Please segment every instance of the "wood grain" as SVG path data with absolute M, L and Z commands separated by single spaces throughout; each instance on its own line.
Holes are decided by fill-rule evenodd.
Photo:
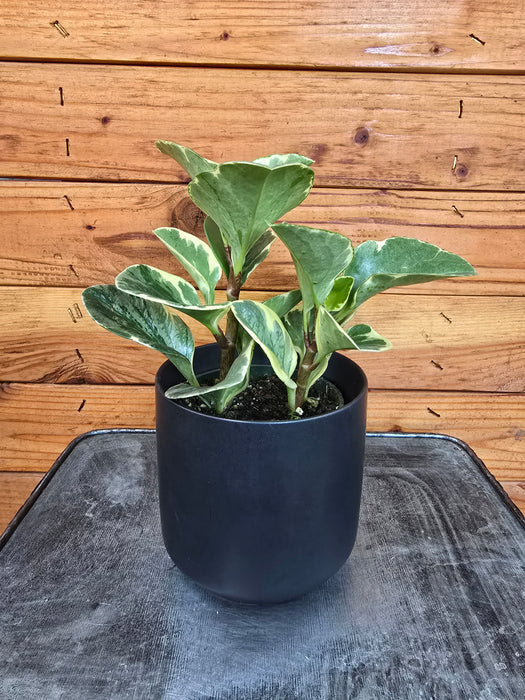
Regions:
M 138 0 L 117 0 L 101 9 L 99 4 L 90 0 L 79 5 L 39 0 L 22 5 L 16 0 L 4 0 L 0 33 L 1 57 L 117 61 L 145 61 L 206 64 L 280 65 L 313 67 L 405 68 L 435 70 L 486 70 L 513 71 L 524 67 L 522 36 L 524 17 L 520 0 L 507 0 L 503 10 L 489 0 L 451 3 L 446 0 L 419 2 L 416 10 L 409 4 L 380 0 L 365 3 L 334 0 L 312 3 L 285 3 L 269 0 L 263 4 L 226 1 L 219 5 L 211 0 L 198 0 L 187 4 L 161 0 L 146 5 Z M 52 24 L 57 17 L 68 36 L 64 36 Z
M 11 383 L 2 385 L 0 403 L 3 419 L 0 425 L 0 441 L 3 447 L 0 457 L 0 471 L 34 472 L 47 470 L 61 452 L 75 436 L 92 429 L 125 427 L 132 428 L 154 428 L 154 392 L 152 386 L 109 386 Z M 452 435 L 466 441 L 499 480 L 524 481 L 525 423 L 525 405 L 522 396 L 508 394 L 423 391 L 392 391 L 374 390 L 370 393 L 368 431 L 434 432 Z
M 361 353 L 358 358 L 370 379 L 369 430 L 431 431 L 452 434 L 466 441 L 504 484 L 514 501 L 525 511 L 524 409 L 525 345 L 525 190 L 524 183 L 525 121 L 525 17 L 522 0 L 508 0 L 501 6 L 485 0 L 417 2 L 417 6 L 392 0 L 246 3 L 194 0 L 190 3 L 116 1 L 108 4 L 4 0 L 0 28 L 0 216 L 2 223 L 0 258 L 0 413 L 0 531 L 66 445 L 79 433 L 102 427 L 154 427 L 152 378 L 163 356 L 113 336 L 90 322 L 80 304 L 80 288 L 109 281 L 128 265 L 141 261 L 180 274 L 180 267 L 151 233 L 155 227 L 174 225 L 202 236 L 202 216 L 187 197 L 184 171 L 152 146 L 156 137 L 177 140 L 216 160 L 249 159 L 274 151 L 305 153 L 316 160 L 316 189 L 286 220 L 339 231 L 355 243 L 401 234 L 426 240 L 467 257 L 480 276 L 401 288 L 370 301 L 355 321 L 368 322 L 395 343 L 395 350 L 381 354 Z M 247 285 L 253 298 L 296 285 L 287 251 L 278 243 Z M 192 323 L 199 344 L 210 338 Z
M 12 473 L 0 472 L 0 534 L 6 527 L 30 495 L 33 490 L 38 484 L 44 475 L 43 473 Z
M 525 481 L 504 481 L 500 484 L 505 490 L 511 499 L 525 515 Z
M 181 267 L 152 233 L 154 228 L 173 225 L 203 237 L 202 215 L 189 198 L 185 185 L 116 184 L 16 182 L 0 181 L 0 213 L 3 245 L 0 250 L 0 285 L 84 286 L 112 282 L 116 274 L 129 265 L 140 261 L 181 275 Z M 400 235 L 423 239 L 466 257 L 478 271 L 478 277 L 407 287 L 409 294 L 420 293 L 518 295 L 525 295 L 525 194 L 511 193 L 321 189 L 315 188 L 303 204 L 285 217 L 288 221 L 337 231 L 349 237 L 355 246 L 366 240 Z M 268 259 L 248 280 L 247 288 L 260 290 L 292 288 L 295 274 L 289 255 L 280 242 L 276 242 Z
M 46 471 L 70 442 L 79 434 L 101 428 L 154 428 L 154 391 L 152 386 L 113 386 L 41 384 L 1 384 L 0 389 L 0 407 L 3 418 L 0 424 L 0 433 L 2 437 L 3 455 L 0 459 L 0 471 L 16 471 L 27 472 Z
M 395 349 L 382 353 L 347 353 L 367 371 L 372 388 L 389 388 L 519 392 L 525 390 L 525 297 L 472 297 L 431 295 L 385 294 L 369 300 L 355 317 L 355 323 L 367 323 L 393 342 Z M 72 383 L 151 383 L 163 358 L 161 354 L 120 338 L 102 329 L 90 319 L 82 305 L 80 289 L 72 288 L 0 287 L 0 300 L 4 321 L 0 328 L 0 380 Z M 201 325 L 187 318 L 198 344 L 212 342 L 212 337 Z M 258 300 L 265 300 L 267 293 L 255 292 L 248 295 Z M 226 298 L 222 292 L 217 300 Z
M 429 432 L 447 434 L 458 438 L 467 443 L 482 460 L 498 480 L 521 480 L 525 464 L 525 402 L 522 395 L 471 393 L 467 392 L 391 391 L 372 390 L 369 397 L 368 430 L 373 431 Z
M 18 176 L 104 180 L 181 180 L 184 176 L 180 168 L 153 148 L 154 138 L 170 138 L 189 145 L 213 160 L 250 159 L 271 152 L 299 152 L 317 160 L 317 186 L 508 190 L 523 189 L 523 151 L 525 143 L 525 84 L 521 77 L 501 76 L 354 74 L 328 71 L 306 72 L 301 71 L 171 68 L 139 66 L 15 63 L 0 64 L 3 101 L 0 116 L 0 177 Z M 463 105 L 462 118 L 458 118 L 460 99 Z

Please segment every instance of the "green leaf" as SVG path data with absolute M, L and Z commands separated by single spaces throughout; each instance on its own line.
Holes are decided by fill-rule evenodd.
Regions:
M 245 162 L 233 162 L 220 165 L 213 171 L 200 173 L 190 184 L 188 189 L 190 196 L 197 206 L 213 219 L 219 227 L 224 243 L 230 247 L 235 275 L 241 273 L 247 253 L 256 241 L 274 222 L 303 201 L 309 192 L 313 182 L 313 171 L 307 166 L 300 164 L 286 165 L 272 169 L 258 164 Z
M 207 304 L 214 304 L 214 290 L 221 276 L 221 268 L 208 245 L 195 236 L 176 228 L 160 228 L 152 231 L 179 261 L 195 281 L 203 295 Z
M 338 350 L 350 349 L 355 350 L 381 351 L 391 348 L 391 343 L 377 333 L 369 326 L 363 324 L 357 325 L 346 332 L 324 307 L 320 307 L 317 316 L 315 334 L 319 358 L 327 356 Z
M 229 278 L 230 268 L 223 240 L 219 228 L 210 216 L 207 216 L 204 221 L 204 231 L 209 244 L 215 256 L 223 271 L 226 278 Z
M 274 296 L 263 302 L 265 306 L 273 311 L 281 318 L 282 318 L 292 310 L 301 300 L 301 294 L 300 290 L 293 290 Z
M 353 253 L 350 241 L 340 234 L 324 230 L 284 223 L 272 225 L 273 230 L 290 251 L 295 265 L 303 298 L 304 314 L 323 303 L 331 291 L 335 280 L 350 262 Z
M 86 309 L 95 322 L 117 335 L 154 349 L 164 354 L 177 368 L 190 383 L 198 385 L 192 366 L 194 343 L 191 331 L 181 319 L 167 311 L 163 305 L 127 294 L 112 285 L 99 285 L 90 287 L 82 292 L 82 298 Z
M 338 277 L 335 281 L 331 291 L 330 292 L 325 301 L 325 306 L 329 311 L 334 313 L 344 308 L 348 301 L 354 282 L 353 277 Z
M 290 336 L 293 344 L 298 354 L 300 359 L 302 359 L 305 353 L 304 331 L 303 322 L 303 314 L 301 309 L 292 309 L 283 317 L 283 325 Z
M 191 285 L 179 277 L 146 265 L 135 265 L 127 268 L 117 276 L 115 282 L 117 287 L 124 292 L 169 306 L 195 319 L 204 325 L 215 335 L 219 334 L 218 324 L 220 320 L 229 309 L 230 303 L 202 306 L 197 294 Z M 188 288 L 192 290 L 193 296 L 189 294 Z M 185 291 L 185 296 L 181 295 L 181 290 Z
M 179 384 L 167 390 L 165 395 L 171 399 L 187 398 L 194 396 L 202 396 L 206 395 L 210 402 L 218 413 L 222 413 L 236 395 L 245 389 L 250 379 L 250 369 L 254 345 L 254 341 L 250 340 L 245 346 L 241 352 L 235 359 L 228 373 L 224 379 L 212 386 L 193 387 L 187 384 Z
M 143 264 L 136 264 L 127 268 L 117 276 L 115 282 L 117 287 L 124 292 L 163 303 L 175 304 L 185 306 L 200 306 L 201 303 L 197 293 L 191 284 L 179 276 L 168 273 L 151 266 Z
M 395 237 L 380 241 L 366 241 L 356 248 L 353 260 L 344 271 L 344 275 L 354 278 L 353 296 L 348 312 L 354 310 L 370 297 L 392 287 L 426 282 L 448 277 L 476 275 L 474 268 L 463 258 L 433 245 L 416 239 L 401 237 Z
M 359 351 L 364 351 L 379 352 L 391 349 L 393 344 L 390 341 L 379 334 L 367 324 L 358 324 L 345 331 L 346 333 L 357 346 Z
M 263 165 L 270 168 L 281 167 L 279 166 L 290 164 L 303 164 L 308 166 L 315 162 L 308 157 L 293 153 L 291 154 L 275 154 L 255 159 L 252 163 Z
M 241 285 L 243 285 L 250 274 L 267 256 L 270 250 L 270 248 L 276 237 L 271 229 L 269 229 L 261 235 L 247 253 L 244 264 L 243 265 L 241 279 Z
M 274 311 L 261 303 L 250 300 L 232 302 L 232 311 L 241 325 L 246 331 L 261 347 L 269 359 L 275 373 L 288 388 L 294 389 L 296 385 L 291 379 L 297 362 L 297 358 L 292 341 L 285 329 L 281 320 Z
M 214 162 L 206 159 L 201 156 L 194 151 L 188 148 L 170 141 L 162 140 L 157 140 L 154 145 L 163 153 L 171 157 L 189 174 L 192 179 L 196 177 L 199 173 L 212 170 L 218 165 Z

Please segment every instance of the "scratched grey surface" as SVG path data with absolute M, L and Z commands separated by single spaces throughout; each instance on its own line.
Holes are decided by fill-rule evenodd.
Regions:
M 525 696 L 524 529 L 464 449 L 448 440 L 425 437 L 387 436 L 369 438 L 360 530 L 354 552 L 342 570 L 322 587 L 297 602 L 271 607 L 242 607 L 216 600 L 183 577 L 172 564 L 161 541 L 157 510 L 154 434 L 138 432 L 91 435 L 80 440 L 58 469 L 0 553 L 0 698 L 4 699 L 105 698 L 222 699 L 226 700 L 382 698 L 395 700 L 464 698 L 516 700 Z

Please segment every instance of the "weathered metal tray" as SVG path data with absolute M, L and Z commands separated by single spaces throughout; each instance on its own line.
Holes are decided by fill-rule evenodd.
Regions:
M 524 520 L 469 448 L 445 436 L 369 435 L 363 503 L 358 542 L 346 566 L 320 589 L 295 602 L 273 607 L 245 607 L 217 600 L 183 577 L 165 553 L 158 524 L 154 434 L 150 431 L 101 431 L 78 438 L 65 452 L 0 541 L 0 658 L 2 699 L 102 698 L 231 699 L 411 699 L 488 698 L 516 700 L 525 696 Z

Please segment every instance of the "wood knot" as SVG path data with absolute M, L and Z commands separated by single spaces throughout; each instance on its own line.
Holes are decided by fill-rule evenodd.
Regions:
M 105 126 L 111 121 L 111 117 L 107 116 L 103 116 L 100 121 L 101 121 L 101 124 Z
M 354 137 L 354 142 L 359 145 L 365 145 L 369 141 L 370 135 L 369 131 L 366 127 L 362 127 L 357 130 Z
M 206 216 L 193 202 L 189 197 L 185 197 L 172 209 L 170 226 L 198 235 L 203 234 L 203 223 Z
M 454 172 L 458 178 L 462 179 L 466 178 L 469 172 L 467 166 L 463 164 L 459 163 L 458 163 L 455 168 Z
M 229 39 L 230 37 L 230 36 L 229 32 L 225 31 L 223 31 L 220 36 L 220 40 L 225 41 Z
M 312 147 L 312 158 L 318 165 L 321 161 L 323 156 L 327 152 L 328 148 L 327 144 L 317 144 Z

